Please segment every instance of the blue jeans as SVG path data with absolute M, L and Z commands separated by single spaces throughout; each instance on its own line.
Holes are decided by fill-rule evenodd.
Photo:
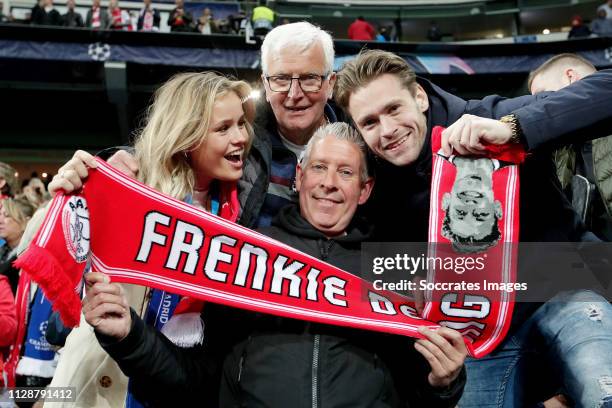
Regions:
M 458 407 L 495 407 L 499 408 L 524 407 L 528 388 L 538 388 L 545 379 L 559 377 L 564 394 L 570 397 L 578 407 L 592 408 L 599 407 L 612 408 L 612 305 L 602 297 L 590 291 L 583 290 L 561 293 L 543 305 L 511 336 L 504 341 L 494 352 L 484 358 L 466 360 L 467 383 Z M 533 363 L 538 360 L 538 349 L 548 362 L 548 368 L 542 371 L 544 377 L 537 377 L 534 373 L 538 371 Z

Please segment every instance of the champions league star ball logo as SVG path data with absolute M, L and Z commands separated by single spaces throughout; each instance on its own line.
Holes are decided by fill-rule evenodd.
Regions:
M 110 56 L 111 52 L 111 48 L 109 44 L 102 44 L 104 43 L 93 43 L 89 45 L 88 50 L 88 54 L 93 60 L 98 61 L 103 61 L 107 60 Z
M 69 252 L 76 261 L 80 263 L 86 261 L 90 248 L 90 231 L 89 214 L 85 198 L 74 196 L 69 199 L 64 206 L 62 213 L 62 224 L 65 240 L 67 244 L 67 248 Z

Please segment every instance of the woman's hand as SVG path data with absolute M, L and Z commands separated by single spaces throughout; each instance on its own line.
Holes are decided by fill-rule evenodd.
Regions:
M 125 338 L 129 333 L 132 325 L 129 305 L 123 289 L 118 283 L 110 283 L 109 277 L 103 273 L 95 272 L 85 273 L 86 291 L 86 296 L 83 300 L 82 305 L 82 309 L 86 320 L 98 332 L 105 335 L 113 337 L 119 341 Z
M 51 195 L 55 196 L 59 190 L 63 190 L 66 193 L 77 191 L 83 186 L 83 181 L 88 177 L 88 168 L 97 168 L 97 163 L 94 157 L 90 154 L 82 150 L 78 150 L 69 161 L 60 168 L 49 185 L 48 190 Z

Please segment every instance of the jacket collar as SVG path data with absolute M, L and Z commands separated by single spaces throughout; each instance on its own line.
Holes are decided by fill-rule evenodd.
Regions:
M 272 224 L 294 235 L 305 238 L 316 239 L 323 239 L 327 241 L 328 237 L 303 218 L 300 212 L 299 205 L 295 204 L 291 204 L 282 208 L 274 219 Z M 335 237 L 332 239 L 339 242 L 356 243 L 361 243 L 371 236 L 372 226 L 359 217 L 355 216 L 347 228 L 345 235 Z

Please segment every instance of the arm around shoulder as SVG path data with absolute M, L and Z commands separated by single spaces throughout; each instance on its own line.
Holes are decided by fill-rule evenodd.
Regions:
M 606 69 L 594 73 L 558 91 L 549 93 L 536 101 L 520 108 L 513 112 L 519 121 L 527 148 L 531 150 L 547 144 L 563 144 L 581 142 L 606 136 L 612 133 L 612 110 L 609 105 L 612 100 L 612 69 Z

